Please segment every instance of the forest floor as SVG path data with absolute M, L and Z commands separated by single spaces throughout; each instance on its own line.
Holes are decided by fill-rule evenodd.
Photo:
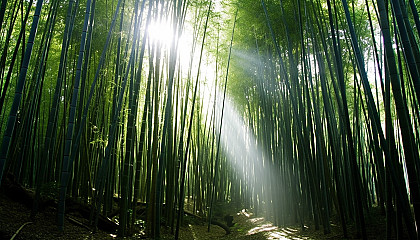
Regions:
M 80 216 L 67 214 L 65 221 L 65 225 L 64 232 L 60 232 L 55 225 L 56 221 L 56 208 L 49 206 L 38 213 L 34 221 L 30 220 L 30 208 L 29 204 L 11 198 L 0 191 L 0 239 L 11 239 L 16 233 L 15 240 L 34 239 L 59 239 L 63 240 L 94 239 L 115 239 L 117 234 L 100 230 L 93 233 L 89 228 L 75 222 L 87 222 Z M 231 228 L 231 233 L 227 235 L 225 231 L 221 227 L 214 225 L 211 226 L 211 231 L 207 233 L 207 224 L 202 220 L 186 216 L 183 225 L 180 230 L 180 239 L 189 240 L 212 240 L 249 239 L 253 240 L 266 239 L 290 239 L 294 240 L 319 239 L 343 239 L 340 224 L 332 222 L 332 231 L 329 235 L 324 235 L 322 230 L 314 230 L 312 226 L 306 226 L 303 232 L 299 226 L 294 226 L 281 228 L 274 226 L 269 222 L 262 218 L 256 217 L 243 210 L 233 215 L 233 225 Z M 366 218 L 366 223 L 368 227 L 368 239 L 385 239 L 385 217 L 379 213 L 379 210 L 374 208 L 370 211 L 370 216 Z M 162 239 L 175 239 L 168 228 L 162 226 Z M 349 239 L 356 239 L 354 232 L 354 226 L 349 225 Z M 138 235 L 124 239 L 144 239 L 144 236 Z

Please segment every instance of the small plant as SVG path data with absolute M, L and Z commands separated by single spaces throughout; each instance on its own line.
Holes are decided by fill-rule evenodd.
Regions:
M 41 196 L 47 198 L 53 199 L 57 199 L 58 195 L 59 184 L 56 182 L 50 182 L 43 184 L 41 187 Z

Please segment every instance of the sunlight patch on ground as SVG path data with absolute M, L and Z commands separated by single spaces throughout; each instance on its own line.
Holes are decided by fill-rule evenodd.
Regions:
M 283 239 L 286 240 L 305 240 L 309 239 L 308 237 L 296 236 L 291 236 L 291 235 L 287 233 L 282 230 L 277 230 L 279 231 L 271 232 L 269 233 L 267 237 L 268 240 L 280 239 L 283 240 Z
M 281 228 L 281 229 L 268 222 L 266 222 L 266 223 L 260 226 L 255 227 L 248 231 L 247 235 L 253 235 L 262 232 L 264 232 L 268 240 L 280 239 L 281 240 L 306 240 L 310 239 L 308 237 L 296 236 L 296 235 L 298 231 L 297 229 L 289 228 Z M 251 223 L 253 219 L 250 219 Z
M 271 224 L 264 224 L 264 225 L 256 227 L 253 228 L 248 231 L 247 235 L 251 235 L 261 232 L 266 232 L 276 230 L 278 230 L 278 227 L 274 226 Z
M 194 232 L 193 228 L 191 224 L 188 224 L 189 227 L 193 236 L 193 238 L 194 240 L 197 239 L 195 231 Z
M 272 240 L 276 239 L 285 240 L 306 240 L 310 239 L 308 237 L 296 236 L 298 229 L 288 228 L 281 228 L 281 229 L 268 222 L 264 224 L 253 228 L 248 231 L 247 235 L 253 235 L 262 232 L 264 232 L 267 239 Z M 255 219 L 250 219 L 250 222 L 254 222 Z
M 283 228 L 283 231 L 288 233 L 291 234 L 295 233 L 299 230 L 296 229 L 290 228 Z
M 271 222 L 267 221 L 262 217 L 254 217 L 256 218 L 251 217 L 253 214 L 246 211 L 246 209 L 242 209 L 237 215 L 242 215 L 248 218 L 248 222 L 252 223 L 255 227 L 251 228 L 246 234 L 248 236 L 254 235 L 259 233 L 263 233 L 268 240 L 272 240 L 276 239 L 283 240 L 310 240 L 310 238 L 305 236 L 300 236 L 300 232 L 299 228 L 295 228 L 291 227 L 280 228 L 272 224 Z M 307 228 L 307 226 L 304 227 Z

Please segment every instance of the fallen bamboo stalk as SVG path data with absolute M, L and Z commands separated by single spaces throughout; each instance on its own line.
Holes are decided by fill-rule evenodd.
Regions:
M 23 224 L 15 233 L 10 239 L 10 240 L 14 240 L 15 238 L 19 233 L 25 226 L 34 223 L 32 222 L 27 222 Z

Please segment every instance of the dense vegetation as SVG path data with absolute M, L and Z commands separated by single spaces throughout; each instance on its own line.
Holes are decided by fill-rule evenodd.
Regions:
M 211 219 L 222 203 L 229 203 L 239 209 L 248 209 L 280 226 L 293 224 L 322 226 L 325 235 L 330 232 L 331 216 L 338 216 L 345 237 L 349 223 L 354 223 L 361 238 L 366 238 L 365 218 L 373 207 L 379 207 L 387 217 L 387 238 L 406 235 L 411 239 L 420 239 L 420 160 L 419 155 L 420 139 L 420 24 L 418 9 L 420 2 L 412 0 L 315 0 L 311 1 L 291 0 L 201 0 L 36 0 L 0 0 L 0 125 L 2 141 L 0 151 L 0 181 L 11 175 L 19 183 L 36 191 L 32 214 L 37 215 L 39 199 L 48 191 L 58 202 L 58 228 L 64 229 L 65 202 L 69 197 L 92 207 L 92 225 L 97 225 L 99 215 L 108 216 L 118 208 L 119 236 L 134 234 L 138 217 L 136 207 L 139 202 L 146 204 L 146 234 L 159 239 L 162 224 L 170 227 L 177 239 L 185 202 L 194 214 Z

